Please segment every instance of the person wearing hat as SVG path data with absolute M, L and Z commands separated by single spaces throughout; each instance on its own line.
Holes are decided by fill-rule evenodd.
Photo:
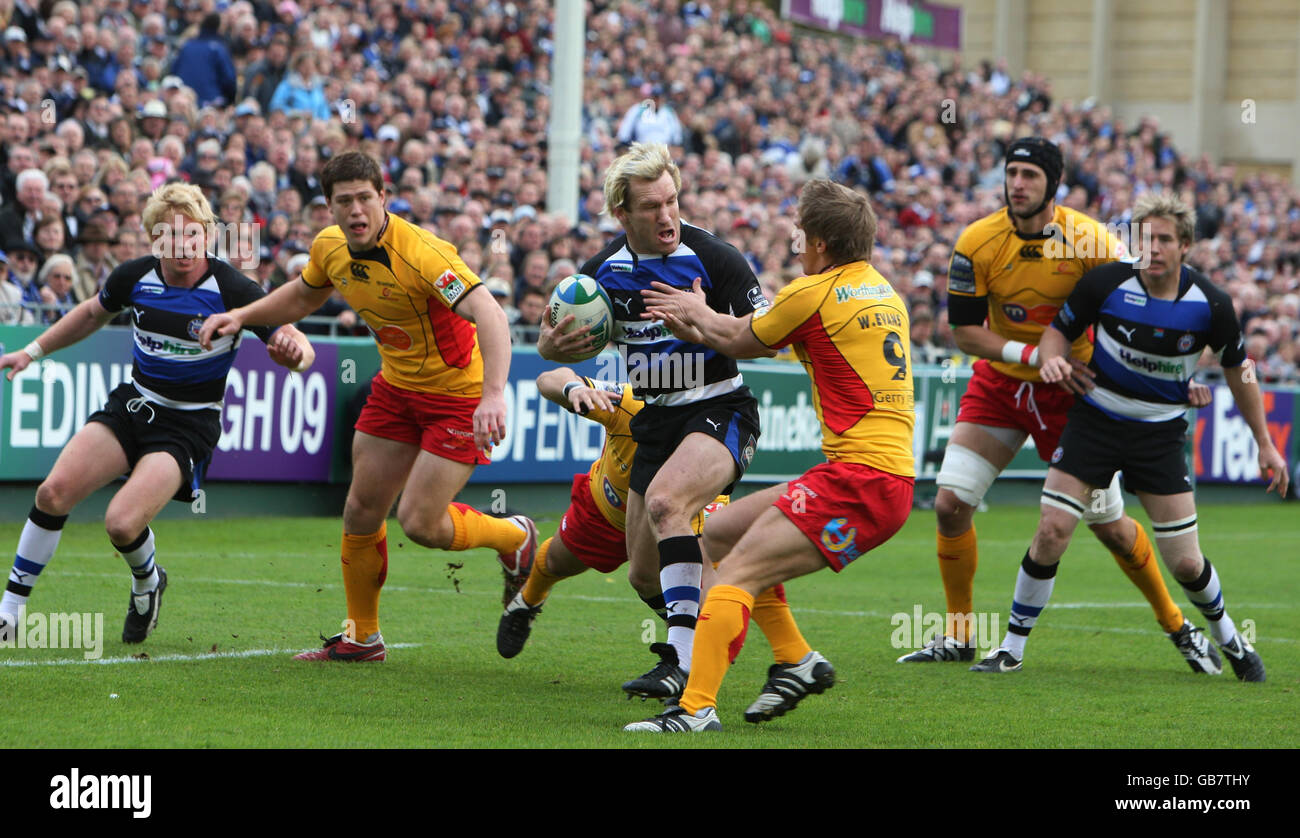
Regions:
M 22 290 L 22 301 L 26 304 L 39 304 L 41 300 L 36 276 L 41 262 L 42 255 L 39 248 L 29 239 L 21 238 L 13 238 L 3 247 L 8 256 L 9 279 Z
M 140 130 L 144 136 L 156 144 L 162 137 L 167 127 L 168 114 L 166 105 L 161 100 L 153 99 L 144 103 L 141 108 L 139 116 Z
M 1029 436 L 1033 436 L 1038 454 L 1046 463 L 1056 450 L 1074 395 L 1061 387 L 1044 385 L 1040 376 L 1037 342 L 1084 273 L 1124 255 L 1118 242 L 1094 219 L 1053 202 L 1063 175 L 1063 156 L 1056 145 L 1040 137 L 1024 137 L 1010 144 L 1004 160 L 1006 206 L 971 224 L 958 236 L 948 274 L 948 317 L 958 349 L 977 358 L 936 480 L 937 554 L 949 612 L 943 634 L 933 637 L 923 648 L 899 658 L 899 662 L 973 662 L 977 639 L 970 634 L 977 547 L 973 516 L 993 480 L 1005 469 Z M 1197 671 L 1220 671 L 1216 652 L 1170 598 L 1146 532 L 1125 513 L 1117 477 L 1081 515 L 1151 605 L 1158 621 L 1188 663 Z M 1072 355 L 1086 363 L 1094 350 L 1086 335 L 1073 342 Z
M 628 145 L 635 142 L 650 143 L 661 143 L 678 147 L 683 146 L 683 127 L 673 108 L 663 101 L 662 85 L 647 82 L 642 85 L 640 91 L 642 100 L 628 109 L 620 123 L 616 138 L 619 145 Z
M 72 291 L 79 303 L 99 293 L 112 270 L 119 264 L 110 251 L 110 247 L 118 243 L 101 224 L 87 224 L 77 239 L 78 251 L 75 262 L 77 280 Z
M 35 322 L 35 315 L 32 310 L 24 306 L 23 293 L 23 288 L 12 280 L 9 268 L 9 257 L 4 251 L 0 249 L 0 325 L 28 325 Z

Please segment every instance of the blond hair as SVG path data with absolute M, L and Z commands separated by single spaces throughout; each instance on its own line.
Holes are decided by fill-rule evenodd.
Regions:
M 173 223 L 177 215 L 184 216 L 206 227 L 216 224 L 216 218 L 208 201 L 199 187 L 193 184 L 171 183 L 160 187 L 151 194 L 142 213 L 142 221 L 146 231 L 151 231 L 152 236 L 156 239 L 159 226 Z
M 1138 198 L 1133 209 L 1131 220 L 1136 227 L 1152 217 L 1162 217 L 1168 219 L 1174 223 L 1179 241 L 1184 244 L 1191 244 L 1195 234 L 1196 214 L 1194 209 L 1180 197 L 1172 192 L 1156 191 L 1148 191 Z
M 675 190 L 680 192 L 681 184 L 680 171 L 672 159 L 667 145 L 660 143 L 633 143 L 629 151 L 615 159 L 607 171 L 604 183 L 605 206 L 603 212 L 612 214 L 615 208 L 625 208 L 628 199 L 629 185 L 632 179 L 655 181 L 666 171 L 671 175 Z

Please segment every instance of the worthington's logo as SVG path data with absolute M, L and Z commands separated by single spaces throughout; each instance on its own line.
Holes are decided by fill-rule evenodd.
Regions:
M 50 807 L 54 809 L 126 809 L 131 811 L 133 818 L 148 818 L 151 813 L 151 775 L 81 775 L 78 769 L 73 767 L 68 775 L 55 775 L 51 780 Z
M 863 283 L 856 287 L 845 285 L 838 286 L 834 289 L 837 303 L 843 303 L 851 300 L 880 299 L 886 298 L 892 294 L 892 288 L 887 285 L 869 285 Z
M 1136 355 L 1126 349 L 1119 350 L 1120 358 L 1130 365 L 1137 368 L 1142 369 L 1149 373 L 1153 373 L 1173 375 L 1182 375 L 1185 371 L 1183 365 L 1179 362 L 1153 359 L 1149 357 Z

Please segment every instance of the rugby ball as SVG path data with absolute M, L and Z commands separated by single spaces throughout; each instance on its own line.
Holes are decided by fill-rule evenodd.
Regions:
M 575 360 L 585 360 L 593 357 L 603 350 L 611 337 L 613 322 L 613 309 L 609 296 L 593 277 L 582 274 L 576 274 L 565 278 L 554 288 L 547 311 L 548 324 L 552 329 L 569 314 L 576 318 L 566 332 L 586 326 L 590 326 L 594 344 L 588 352 L 571 357 Z

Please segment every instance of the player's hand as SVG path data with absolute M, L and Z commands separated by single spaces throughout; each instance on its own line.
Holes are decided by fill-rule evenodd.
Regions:
M 614 409 L 614 404 L 610 394 L 606 391 L 581 385 L 570 390 L 569 395 L 570 404 L 574 411 L 584 416 L 592 409 L 597 408 L 611 413 Z
M 1213 397 L 1211 388 L 1198 382 L 1193 381 L 1189 382 L 1188 395 L 1190 407 L 1199 408 L 1208 406 L 1212 401 Z
M 1265 493 L 1273 491 L 1275 487 L 1280 498 L 1287 498 L 1289 479 L 1287 463 L 1271 442 L 1267 447 L 1260 446 L 1259 459 L 1260 473 L 1271 477 L 1270 483 Z
M 31 357 L 26 351 L 20 350 L 19 351 L 8 353 L 0 357 L 0 370 L 9 370 L 6 376 L 7 380 L 12 381 L 16 375 L 28 367 L 33 362 Z
M 1087 363 L 1075 358 L 1070 358 L 1071 369 L 1070 384 L 1076 389 L 1070 390 L 1082 396 L 1095 387 L 1095 373 Z
M 659 319 L 682 341 L 703 344 L 703 334 L 697 325 L 711 313 L 700 277 L 695 277 L 690 291 L 655 281 L 651 283 L 651 288 L 641 290 L 646 309 L 642 319 Z
M 219 336 L 238 334 L 243 328 L 242 319 L 232 311 L 208 316 L 201 327 L 198 336 L 199 343 L 205 349 L 211 349 L 211 341 L 214 335 Z
M 1072 368 L 1068 358 L 1061 356 L 1057 356 L 1048 359 L 1041 364 L 1040 371 L 1040 376 L 1045 383 L 1066 385 L 1063 383 L 1070 378 L 1072 373 Z
M 664 324 L 674 336 L 683 341 L 702 345 L 705 343 L 704 336 L 700 329 L 678 318 L 676 314 L 665 312 L 660 318 Z
M 506 432 L 506 404 L 503 392 L 490 393 L 485 390 L 473 415 L 473 426 L 476 449 L 486 452 L 504 439 Z
M 267 344 L 268 355 L 273 362 L 297 372 L 304 372 L 314 362 L 315 352 L 302 334 L 294 326 L 287 325 L 277 330 L 271 337 Z
M 574 315 L 566 315 L 553 328 L 549 327 L 544 316 L 539 328 L 538 351 L 542 358 L 555 361 L 567 362 L 590 351 L 594 345 L 590 326 L 584 326 L 570 331 L 566 331 L 576 319 Z
M 687 290 L 656 281 L 652 282 L 650 288 L 641 291 L 646 310 L 641 319 L 667 319 L 671 317 L 682 323 L 691 324 L 698 322 L 702 312 L 706 315 L 709 310 L 706 296 L 702 288 L 702 278 L 697 276 L 693 281 L 691 290 Z

